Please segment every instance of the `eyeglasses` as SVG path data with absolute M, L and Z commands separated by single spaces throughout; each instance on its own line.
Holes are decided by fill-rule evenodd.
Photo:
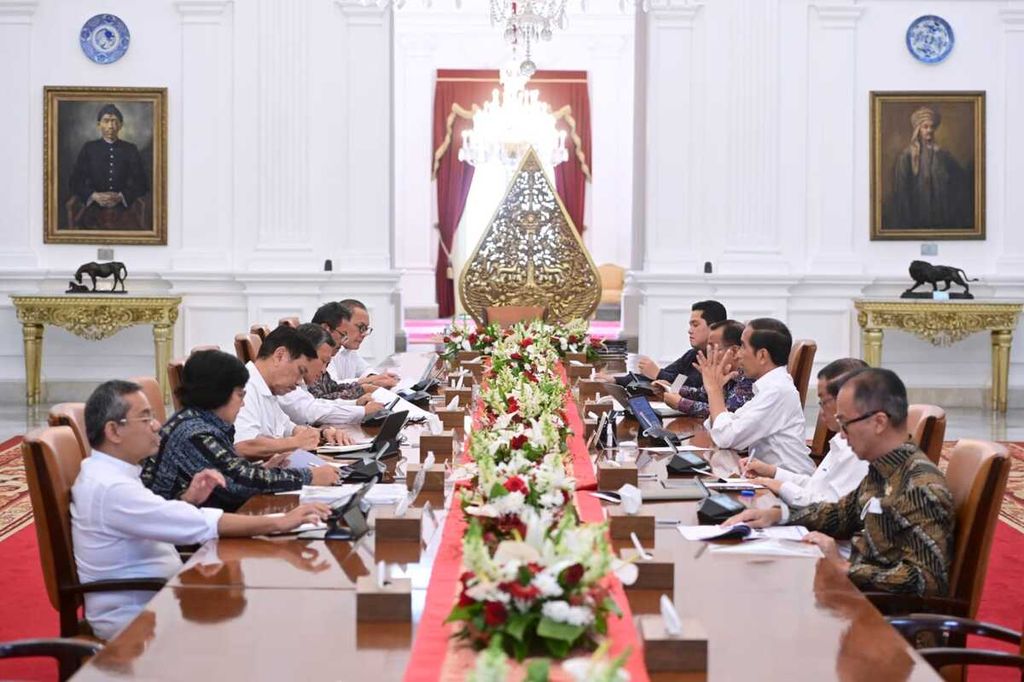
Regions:
M 356 328 L 361 335 L 366 336 L 370 335 L 374 329 L 372 327 L 367 325 L 363 323 L 359 323 L 361 324 L 356 325 Z
M 122 418 L 115 423 L 123 424 L 127 424 L 130 422 L 147 422 L 160 421 L 153 415 L 147 415 L 149 416 L 144 416 L 128 418 Z
M 877 411 L 870 412 L 848 420 L 845 420 L 838 417 L 836 419 L 841 430 L 844 433 L 848 432 L 848 427 L 853 424 L 867 419 L 883 411 L 881 410 L 875 410 Z

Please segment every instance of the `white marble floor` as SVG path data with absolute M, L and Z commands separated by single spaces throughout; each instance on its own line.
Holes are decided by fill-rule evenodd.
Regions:
M 947 425 L 946 440 L 956 440 L 962 438 L 974 438 L 1009 441 L 1024 441 L 1024 409 L 1011 409 L 1004 415 L 977 408 L 952 408 L 947 411 Z M 32 428 L 45 425 L 49 404 L 31 407 L 15 403 L 0 403 L 0 443 L 14 436 L 22 435 Z M 817 410 L 817 406 L 812 403 L 806 410 L 808 429 L 808 437 L 813 434 Z

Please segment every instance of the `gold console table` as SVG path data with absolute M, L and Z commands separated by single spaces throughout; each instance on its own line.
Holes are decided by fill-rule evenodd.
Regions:
M 1012 338 L 1023 302 L 960 300 L 942 301 L 903 299 L 858 299 L 854 301 L 861 333 L 863 358 L 871 367 L 881 364 L 883 329 L 890 328 L 906 331 L 937 346 L 949 346 L 974 333 L 990 330 L 992 353 L 992 409 L 1002 412 L 1007 410 L 1008 379 Z
M 152 324 L 155 349 L 155 374 L 163 393 L 165 402 L 171 401 L 167 370 L 173 347 L 173 327 L 178 317 L 181 297 L 165 296 L 61 295 L 11 295 L 18 319 L 23 326 L 26 379 L 26 401 L 29 406 L 40 402 L 43 327 L 48 324 L 63 328 L 75 335 L 90 340 L 101 340 L 126 327 L 143 324 Z

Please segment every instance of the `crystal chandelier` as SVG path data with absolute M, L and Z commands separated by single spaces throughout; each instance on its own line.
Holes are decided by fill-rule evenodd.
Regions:
M 542 163 L 554 167 L 568 158 L 565 142 L 566 133 L 556 129 L 556 121 L 548 104 L 539 100 L 539 91 L 525 89 L 529 77 L 522 74 L 518 64 L 511 62 L 503 68 L 500 75 L 501 91 L 493 90 L 491 100 L 473 115 L 473 128 L 462 133 L 462 144 L 457 157 L 473 166 L 498 163 L 509 169 L 516 167 L 530 147 L 533 147 Z
M 551 41 L 554 28 L 564 29 L 566 25 L 566 8 L 568 0 L 490 0 L 490 19 L 492 26 L 505 25 L 504 38 L 515 47 L 521 45 L 525 48 L 526 58 L 520 65 L 521 74 L 531 76 L 536 70 L 536 66 L 531 59 L 532 44 L 538 40 Z

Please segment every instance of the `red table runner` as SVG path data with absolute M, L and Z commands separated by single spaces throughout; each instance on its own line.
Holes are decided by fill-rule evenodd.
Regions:
M 450 639 L 456 625 L 444 623 L 455 601 L 462 568 L 462 543 L 467 524 L 458 501 L 453 501 L 446 517 L 440 546 L 433 565 L 423 612 L 404 677 L 404 682 L 434 682 L 438 680 L 462 680 L 475 663 L 476 653 L 470 647 Z M 649 679 L 643 661 L 642 648 L 623 587 L 617 579 L 611 578 L 611 593 L 623 614 L 622 618 L 610 617 L 608 621 L 608 637 L 611 641 L 611 655 L 616 656 L 631 647 L 631 654 L 626 666 L 633 682 L 644 682 Z M 578 491 L 596 489 L 596 476 L 583 436 L 583 426 L 563 368 L 559 365 L 558 370 L 567 388 L 565 411 L 572 434 L 567 441 Z M 599 499 L 577 492 L 574 502 L 583 522 L 601 522 L 605 518 Z M 567 679 L 554 665 L 551 671 L 552 680 Z M 463 457 L 468 457 L 469 437 L 465 441 Z

